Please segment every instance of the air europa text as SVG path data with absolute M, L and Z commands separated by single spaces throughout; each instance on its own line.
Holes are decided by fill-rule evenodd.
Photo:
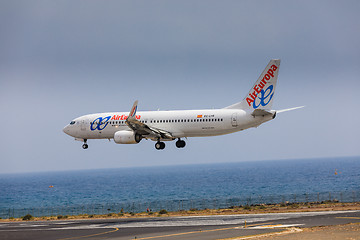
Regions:
M 274 74 L 278 68 L 277 66 L 273 65 L 272 65 L 262 79 L 259 84 L 255 84 L 255 85 L 253 88 L 254 91 L 251 94 L 250 92 L 248 96 L 246 99 L 247 102 L 250 107 L 252 102 L 254 102 L 257 96 L 265 86 L 266 85 L 268 81 L 274 77 Z
M 125 120 L 129 117 L 126 115 L 113 115 L 111 119 L 109 120 Z M 135 117 L 138 121 L 141 117 L 140 115 L 136 115 Z

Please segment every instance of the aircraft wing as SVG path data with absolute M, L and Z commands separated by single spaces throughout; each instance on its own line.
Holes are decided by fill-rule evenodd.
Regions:
M 153 138 L 170 139 L 174 139 L 174 138 L 170 132 L 160 129 L 148 126 L 148 125 L 136 119 L 136 114 L 138 101 L 136 100 L 133 105 L 130 112 L 128 117 L 125 122 L 129 128 L 130 128 L 135 132 L 141 135 L 145 136 L 149 135 L 149 137 Z

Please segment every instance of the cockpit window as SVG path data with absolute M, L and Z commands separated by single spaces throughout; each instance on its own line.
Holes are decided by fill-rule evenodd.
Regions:
M 71 121 L 70 124 L 71 125 L 75 124 L 75 121 Z

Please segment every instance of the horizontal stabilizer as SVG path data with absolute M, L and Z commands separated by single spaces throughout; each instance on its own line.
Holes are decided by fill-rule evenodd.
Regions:
M 261 116 L 272 115 L 276 113 L 273 111 L 271 111 L 263 109 L 255 109 L 252 113 L 251 115 L 255 117 L 256 116 Z
M 280 113 L 290 111 L 298 109 L 305 107 L 306 106 L 300 106 L 298 107 L 290 108 L 288 109 L 278 110 L 275 112 Z

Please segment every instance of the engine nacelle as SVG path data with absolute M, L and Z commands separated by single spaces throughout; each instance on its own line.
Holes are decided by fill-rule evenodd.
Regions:
M 123 131 L 119 131 L 115 132 L 114 137 L 114 142 L 118 144 L 135 144 L 140 142 L 142 138 L 141 135 L 136 134 L 132 131 L 121 130 Z

